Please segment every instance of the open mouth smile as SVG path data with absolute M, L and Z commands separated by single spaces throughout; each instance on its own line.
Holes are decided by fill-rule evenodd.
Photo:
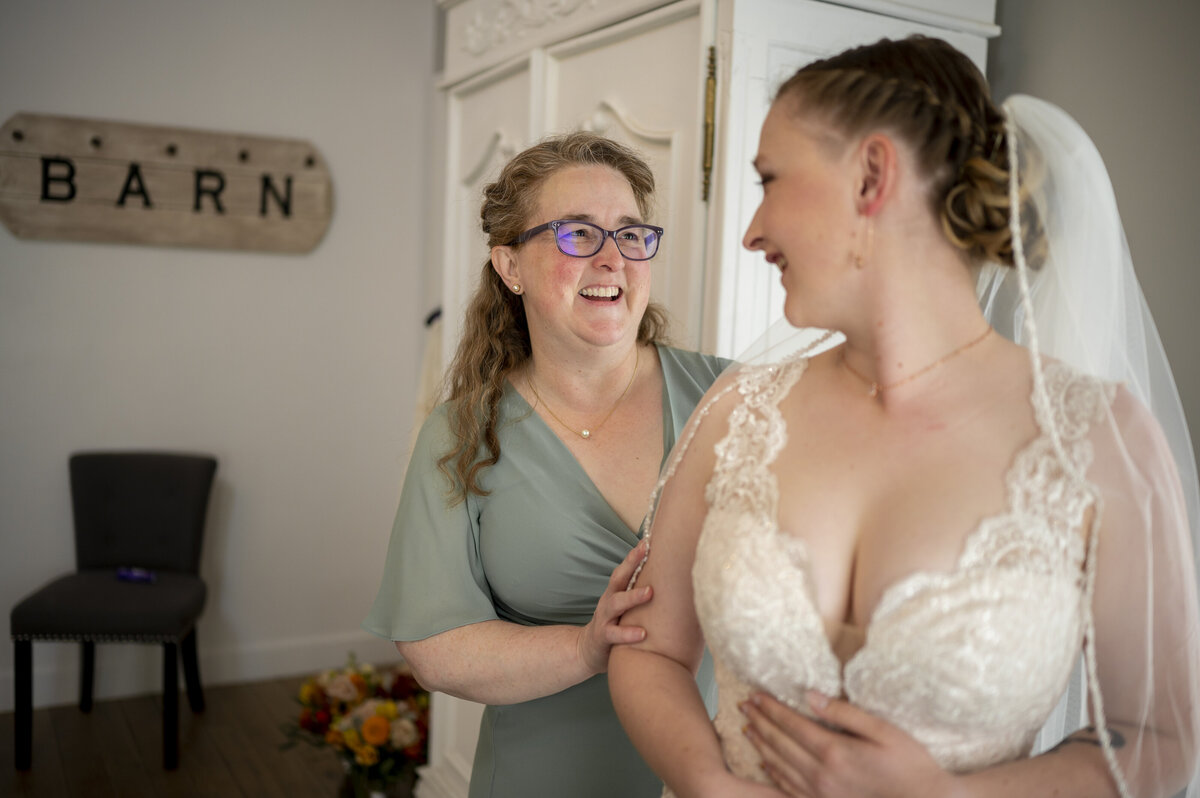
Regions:
M 616 286 L 595 286 L 585 288 L 579 291 L 579 295 L 584 298 L 591 301 L 610 302 L 615 302 L 619 300 L 623 293 L 622 289 Z

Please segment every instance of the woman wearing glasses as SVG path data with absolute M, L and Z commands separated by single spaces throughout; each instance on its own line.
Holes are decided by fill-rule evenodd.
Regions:
M 465 318 L 462 339 L 448 375 L 449 400 L 434 411 L 419 435 L 407 473 L 381 589 L 364 627 L 394 641 L 425 687 L 486 704 L 469 796 L 655 797 L 662 785 L 628 742 L 612 709 L 605 673 L 612 646 L 642 640 L 643 630 L 617 625 L 625 610 L 650 600 L 650 590 L 624 591 L 643 550 L 637 533 L 661 464 L 697 402 L 726 363 L 665 346 L 666 314 L 649 300 L 651 264 L 664 231 L 647 223 L 654 185 L 652 172 L 634 152 L 598 135 L 575 133 L 546 140 L 516 156 L 486 190 L 480 217 L 491 251 Z

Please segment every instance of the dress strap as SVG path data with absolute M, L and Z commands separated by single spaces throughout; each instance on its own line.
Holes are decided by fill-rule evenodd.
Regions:
M 664 486 L 673 476 L 679 463 L 687 451 L 702 421 L 710 412 L 713 406 L 738 385 L 733 380 L 712 396 L 694 412 L 686 427 L 683 437 L 679 440 L 669 456 L 667 464 L 650 496 L 648 509 L 642 524 L 642 538 L 647 541 L 647 549 L 642 559 L 637 566 L 625 590 L 630 590 L 635 587 L 636 581 L 648 559 L 652 525 L 659 497 Z
M 630 579 L 626 591 L 633 588 L 649 557 L 651 532 L 659 498 L 665 485 L 673 476 L 678 466 L 691 444 L 702 422 L 706 418 L 717 403 L 735 389 L 744 390 L 741 379 L 732 379 L 695 410 L 688 422 L 682 437 L 678 440 L 658 481 L 650 497 L 648 508 L 641 527 L 643 539 L 648 542 L 646 552 Z M 828 331 L 817 339 L 784 361 L 789 362 L 806 358 L 812 351 L 820 349 L 836 333 Z M 743 366 L 743 368 L 761 368 L 763 367 Z M 771 369 L 777 366 L 766 366 Z

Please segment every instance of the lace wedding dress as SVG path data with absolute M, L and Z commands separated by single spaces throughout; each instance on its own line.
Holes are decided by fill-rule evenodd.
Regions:
M 966 772 L 1028 754 L 1036 734 L 1062 694 L 1081 647 L 1093 561 L 1079 530 L 1093 497 L 1063 470 L 1048 431 L 1057 428 L 1062 448 L 1081 474 L 1093 457 L 1087 431 L 1112 401 L 1113 387 L 1054 362 L 1045 366 L 1046 401 L 1034 401 L 1040 434 L 1020 450 L 1007 475 L 1007 510 L 984 520 L 968 536 L 952 572 L 918 572 L 889 587 L 870 620 L 863 647 L 843 665 L 835 655 L 816 605 L 814 581 L 804 541 L 778 528 L 776 509 L 780 489 L 769 467 L 787 441 L 787 427 L 777 405 L 804 372 L 808 360 L 800 354 L 777 365 L 745 367 L 723 394 L 735 389 L 742 399 L 730 413 L 728 433 L 716 448 L 716 466 L 706 490 L 708 511 L 698 544 L 692 576 L 697 613 L 715 662 L 720 704 L 715 723 L 730 770 L 743 778 L 765 781 L 757 753 L 741 730 L 746 720 L 737 707 L 754 690 L 765 690 L 804 713 L 806 689 L 846 698 L 913 735 L 947 769 Z

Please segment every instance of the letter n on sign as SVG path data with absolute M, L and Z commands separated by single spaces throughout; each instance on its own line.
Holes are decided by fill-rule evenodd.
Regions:
M 332 184 L 323 159 L 315 147 L 306 141 L 25 113 L 11 116 L 0 130 L 0 220 L 16 237 L 299 253 L 311 251 L 324 236 L 332 215 Z

